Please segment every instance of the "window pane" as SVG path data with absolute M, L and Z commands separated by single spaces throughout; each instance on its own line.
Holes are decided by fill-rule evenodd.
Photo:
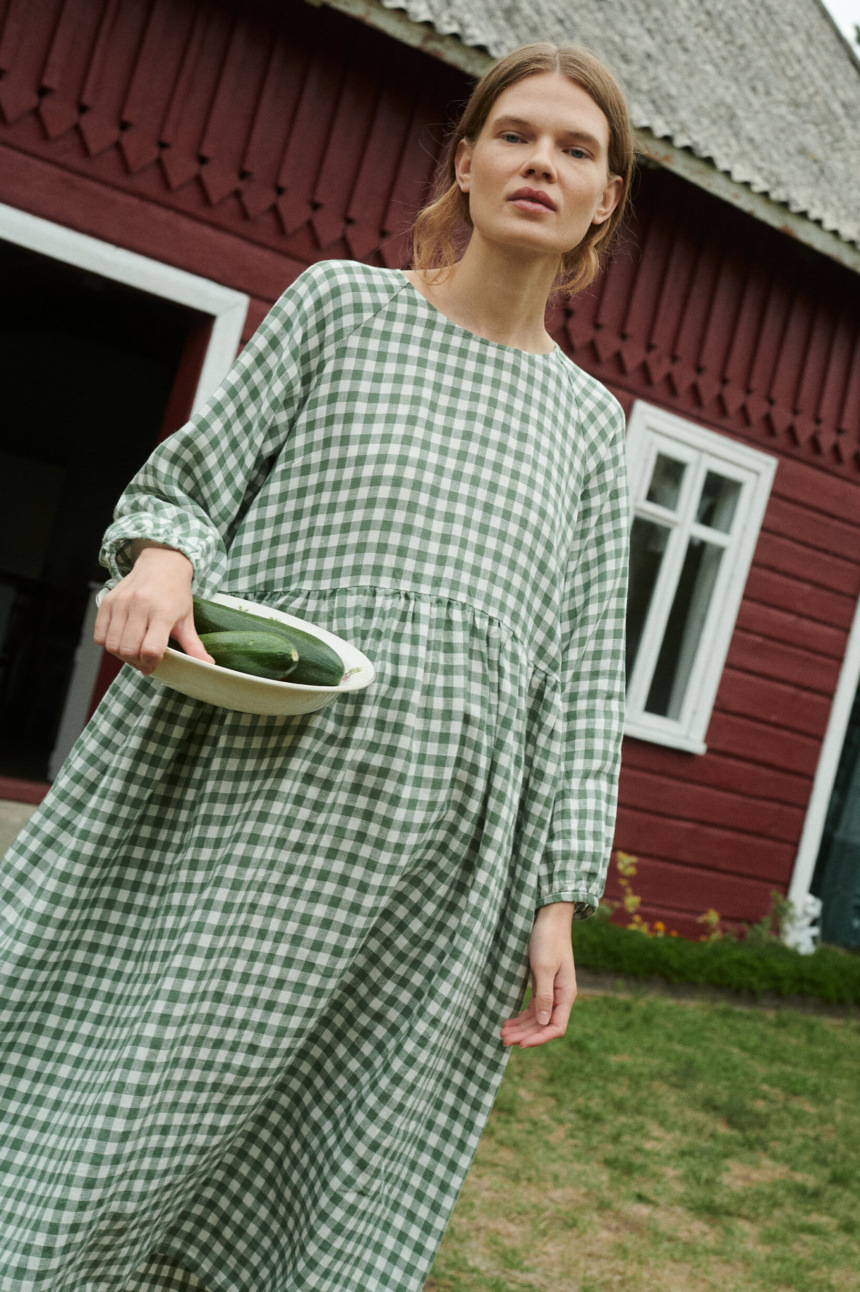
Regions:
M 741 483 L 708 470 L 699 503 L 696 518 L 697 522 L 723 533 L 728 533 L 731 527 L 741 489 Z
M 646 500 L 671 510 L 676 509 L 686 467 L 685 463 L 660 453 L 657 456 Z
M 635 662 L 645 622 L 662 562 L 669 533 L 668 527 L 638 517 L 633 520 L 631 535 L 630 580 L 627 614 L 627 677 L 629 681 Z
M 723 549 L 693 537 L 689 543 L 645 708 L 647 712 L 675 719 L 679 717 L 720 565 Z

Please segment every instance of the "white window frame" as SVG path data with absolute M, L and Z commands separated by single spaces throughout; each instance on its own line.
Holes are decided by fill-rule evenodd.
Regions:
M 627 452 L 631 491 L 631 517 L 661 522 L 670 532 L 643 627 L 634 668 L 628 682 L 625 735 L 694 753 L 706 753 L 705 738 L 776 469 L 778 459 L 643 401 L 635 401 L 628 423 Z M 646 712 L 645 707 L 690 538 L 700 538 L 725 549 L 702 623 L 685 692 L 677 719 Z M 740 489 L 729 531 L 725 533 L 696 523 L 695 512 L 708 470 L 738 482 Z M 675 511 L 646 499 L 657 454 L 661 453 L 687 464 Z

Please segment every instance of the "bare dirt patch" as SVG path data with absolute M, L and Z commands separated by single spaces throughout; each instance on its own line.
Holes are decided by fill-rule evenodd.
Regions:
M 814 1176 L 793 1171 L 788 1166 L 765 1159 L 756 1164 L 747 1162 L 731 1161 L 727 1162 L 724 1168 L 723 1181 L 730 1188 L 737 1189 L 761 1185 L 788 1179 L 801 1183 L 814 1184 Z

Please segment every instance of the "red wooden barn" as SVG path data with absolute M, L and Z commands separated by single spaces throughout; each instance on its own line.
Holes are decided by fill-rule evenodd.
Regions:
M 0 0 L 0 256 L 7 397 L 0 444 L 0 798 L 38 802 L 112 669 L 90 643 L 98 540 L 119 490 L 158 439 L 176 429 L 219 379 L 275 298 L 307 264 L 324 257 L 351 257 L 392 267 L 406 264 L 408 219 L 427 193 L 448 122 L 491 56 L 532 38 L 582 41 L 606 58 L 625 82 L 644 151 L 627 238 L 595 285 L 554 321 L 560 345 L 615 392 L 628 412 L 634 505 L 628 726 L 616 843 L 638 857 L 642 914 L 695 937 L 706 907 L 734 924 L 762 917 L 773 889 L 802 899 L 813 885 L 824 896 L 826 936 L 849 945 L 860 942 L 860 733 L 851 713 L 860 675 L 860 188 L 856 123 L 860 116 L 860 66 L 816 0 L 703 0 L 692 12 L 663 0 L 506 6 L 486 0 L 335 0 L 323 5 L 283 0 Z

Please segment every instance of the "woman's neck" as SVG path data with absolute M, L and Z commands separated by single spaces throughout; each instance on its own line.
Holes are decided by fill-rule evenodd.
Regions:
M 532 353 L 550 353 L 555 346 L 544 324 L 547 301 L 558 267 L 542 258 L 527 260 L 484 245 L 474 235 L 462 258 L 446 277 L 433 272 L 407 271 L 407 277 L 425 298 L 452 322 L 486 339 Z

